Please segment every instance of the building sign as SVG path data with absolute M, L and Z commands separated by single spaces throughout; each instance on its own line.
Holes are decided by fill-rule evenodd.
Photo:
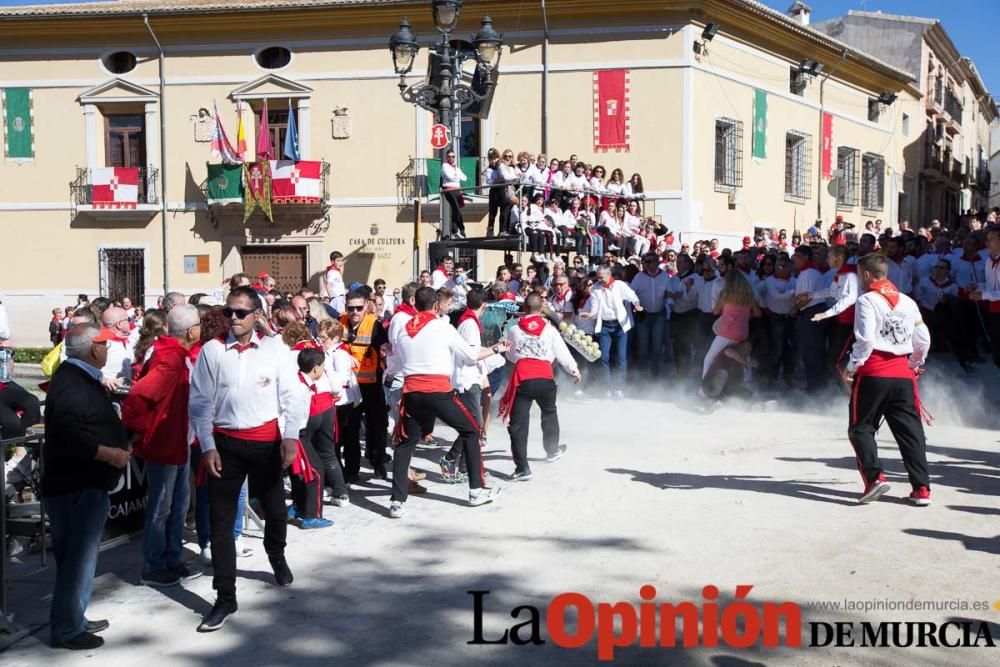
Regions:
M 184 273 L 188 274 L 193 273 L 208 273 L 210 272 L 208 255 L 189 255 L 184 257 Z
M 824 179 L 832 179 L 832 115 L 828 113 L 823 113 L 822 120 L 822 142 L 821 165 L 821 174 Z
M 369 228 L 369 235 L 365 237 L 354 237 L 347 240 L 352 248 L 358 248 L 357 256 L 372 259 L 392 259 L 394 253 L 412 245 L 412 240 L 404 236 L 381 236 L 378 224 L 372 224 Z

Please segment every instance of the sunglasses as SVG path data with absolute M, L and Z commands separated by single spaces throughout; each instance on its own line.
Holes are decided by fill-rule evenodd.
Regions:
M 244 319 L 253 314 L 256 310 L 252 309 L 245 309 L 226 307 L 223 310 L 224 317 L 231 319 L 235 315 L 239 319 Z
M 349 312 L 359 312 L 364 310 L 366 306 L 347 306 L 346 309 Z

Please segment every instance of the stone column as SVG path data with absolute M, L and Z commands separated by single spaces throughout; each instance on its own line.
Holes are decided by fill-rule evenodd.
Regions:
M 310 144 L 311 134 L 311 100 L 308 98 L 301 98 L 297 100 L 297 126 L 299 142 L 300 158 L 303 160 L 309 160 L 311 156 Z M 279 154 L 282 147 L 277 147 Z

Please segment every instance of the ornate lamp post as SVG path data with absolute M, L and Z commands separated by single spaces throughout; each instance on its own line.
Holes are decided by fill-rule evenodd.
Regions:
M 413 68 L 419 49 L 419 45 L 407 19 L 403 19 L 398 30 L 388 41 L 395 71 L 399 76 L 400 96 L 406 101 L 434 113 L 438 123 L 452 129 L 452 145 L 440 149 L 439 157 L 443 165 L 448 149 L 454 150 L 458 156 L 460 145 L 461 111 L 489 97 L 495 84 L 495 73 L 500 61 L 503 37 L 494 29 L 490 16 L 483 17 L 479 32 L 471 39 L 472 49 L 451 45 L 451 32 L 457 27 L 462 8 L 462 0 L 432 0 L 433 19 L 442 39 L 429 47 L 428 77 L 426 81 L 407 86 L 406 76 Z M 484 87 L 475 89 L 461 80 L 463 62 L 475 60 Z M 450 220 L 445 224 L 442 199 L 441 218 L 441 236 L 446 239 L 451 236 Z

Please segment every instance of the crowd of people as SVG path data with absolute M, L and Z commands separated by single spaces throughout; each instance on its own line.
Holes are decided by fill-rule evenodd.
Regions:
M 933 342 L 970 374 L 985 347 L 1000 367 L 1000 231 L 991 212 L 987 225 L 854 232 L 839 218 L 826 234 L 818 222 L 796 246 L 783 246 L 781 231 L 745 238 L 740 249 L 720 248 L 716 239 L 684 245 L 657 236 L 631 256 L 609 243 L 602 255 L 558 252 L 555 259 L 537 256 L 526 266 L 509 259 L 490 281 L 478 281 L 447 255 L 433 269 L 387 293 L 386 281 L 347 282 L 344 255 L 334 252 L 319 291 L 278 292 L 274 276 L 236 274 L 223 295 L 169 293 L 145 313 L 128 300 L 85 299 L 67 312 L 54 312 L 50 329 L 60 363 L 48 387 L 42 491 L 48 502 L 58 574 L 52 609 L 53 645 L 79 649 L 98 647 L 104 623 L 84 618 L 109 491 L 132 455 L 144 460 L 149 487 L 143 553 L 142 583 L 170 587 L 202 573 L 183 562 L 181 545 L 193 478 L 195 529 L 203 563 L 213 569 L 217 601 L 198 630 L 217 631 L 236 610 L 236 559 L 251 552 L 239 539 L 247 497 L 254 498 L 265 522 L 264 545 L 277 585 L 288 586 L 294 579 L 284 554 L 288 525 L 304 530 L 328 528 L 332 509 L 350 505 L 352 486 L 369 477 L 392 481 L 388 517 L 404 518 L 409 494 L 426 493 L 425 474 L 409 465 L 417 443 L 432 443 L 436 420 L 458 433 L 439 458 L 442 482 L 468 485 L 470 507 L 496 501 L 501 487 L 484 469 L 481 452 L 491 417 L 507 422 L 514 482 L 533 478 L 526 453 L 531 405 L 539 404 L 546 461 L 558 461 L 569 449 L 560 441 L 556 399 L 557 372 L 581 385 L 577 391 L 622 400 L 631 379 L 673 382 L 713 402 L 726 396 L 797 388 L 815 397 L 832 384 L 851 394 L 851 438 L 865 485 L 860 502 L 872 502 L 887 490 L 873 436 L 884 416 L 901 446 L 917 505 L 930 504 L 916 377 Z M 601 356 L 593 371 L 582 354 L 567 345 L 559 329 L 570 324 L 597 339 Z M 16 423 L 2 412 L 3 437 L 12 437 L 38 416 L 29 409 Z M 484 326 L 484 313 L 495 304 L 511 314 L 498 329 Z M 0 407 L 18 392 L 15 382 L 0 388 Z

